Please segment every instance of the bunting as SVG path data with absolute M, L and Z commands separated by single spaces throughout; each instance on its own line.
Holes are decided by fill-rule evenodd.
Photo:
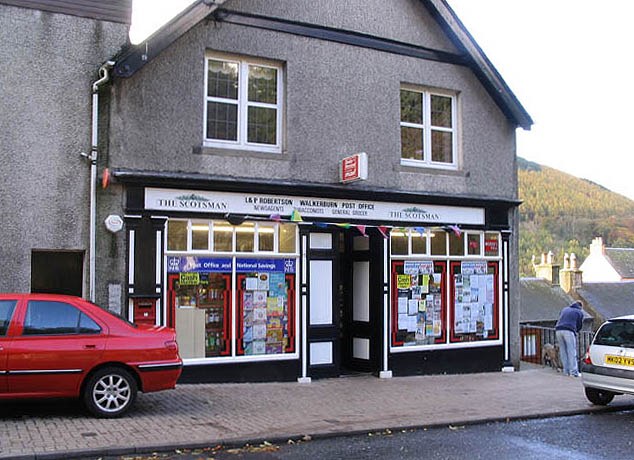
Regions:
M 382 235 L 385 239 L 389 239 L 388 231 L 388 227 L 384 226 L 378 226 L 377 228 Z
M 358 229 L 362 236 L 367 237 L 369 236 L 366 233 L 366 226 L 364 225 L 356 225 L 355 227 Z
M 458 226 L 456 225 L 449 225 L 448 228 L 452 230 L 456 236 L 460 237 L 462 232 Z
M 300 214 L 297 210 L 293 210 L 293 211 L 290 218 L 291 222 L 303 222 L 303 220 Z

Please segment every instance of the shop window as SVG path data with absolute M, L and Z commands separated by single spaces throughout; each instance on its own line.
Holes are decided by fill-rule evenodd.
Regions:
M 200 252 L 167 256 L 168 278 L 168 298 L 167 323 L 175 327 L 182 357 L 186 359 L 233 358 L 240 356 L 263 356 L 296 353 L 296 316 L 295 269 L 297 261 L 297 225 L 272 222 L 245 222 L 237 226 L 223 221 L 180 221 L 189 232 L 184 239 L 190 242 L 190 251 L 200 251 L 206 241 L 213 241 L 211 256 L 201 257 Z M 292 257 L 270 257 L 284 251 Z M 196 232 L 206 235 L 196 237 Z M 257 254 L 264 253 L 267 259 Z
M 481 255 L 481 234 L 467 233 L 467 255 Z
M 265 252 L 274 252 L 275 227 L 271 225 L 266 225 L 260 224 L 257 229 L 258 235 L 258 251 Z
M 411 230 L 410 236 L 411 238 L 411 254 L 427 254 L 427 238 L 425 234 L 417 230 Z
M 446 232 L 439 230 L 435 230 L 430 233 L 430 246 L 432 255 L 446 255 L 447 251 Z
M 191 257 L 169 257 L 168 265 L 169 296 L 175 318 L 175 328 L 182 358 L 200 358 L 220 356 L 229 356 L 231 352 L 230 340 L 231 310 L 231 298 L 232 258 L 222 259 Z
M 282 99 L 283 90 L 281 65 L 270 62 L 253 62 L 238 58 L 227 58 L 219 56 L 210 56 L 206 61 L 205 134 L 205 145 L 216 147 L 275 152 L 281 152 Z
M 455 95 L 437 93 L 412 87 L 405 87 L 400 90 L 401 116 L 400 122 L 401 136 L 401 164 L 415 166 L 426 166 L 450 168 L 455 168 L 457 164 L 456 160 L 455 103 Z
M 448 232 L 449 240 L 449 251 L 450 255 L 455 256 L 464 256 L 465 251 L 464 248 L 464 232 L 459 235 L 454 232 Z
M 442 262 L 406 260 L 408 261 L 392 261 L 392 346 L 406 346 L 446 343 L 446 263 Z
M 390 233 L 390 246 L 392 255 L 406 255 L 409 253 L 408 242 L 408 235 L 406 229 L 393 229 Z
M 296 224 L 279 224 L 278 228 L 279 252 L 284 253 L 296 253 Z
M 214 223 L 213 226 L 213 239 L 214 243 L 213 250 L 219 252 L 229 252 L 233 250 L 233 237 L 234 233 L 233 228 L 230 224 Z
M 237 319 L 237 355 L 276 355 L 295 352 L 295 259 L 243 259 L 237 258 L 236 263 L 236 276 L 237 288 L 236 297 L 238 302 Z
M 450 262 L 451 283 L 451 295 L 450 318 L 451 329 L 450 342 L 469 342 L 499 339 L 499 323 L 498 262 L 474 261 Z
M 499 254 L 499 233 L 485 233 L 484 253 L 485 257 L 497 257 Z
M 187 229 L 188 221 L 169 220 L 167 230 L 167 249 L 175 251 L 187 251 Z
M 193 222 L 191 226 L 192 234 L 192 250 L 209 250 L 209 224 L 205 222 L 206 223 L 197 223 Z
M 254 242 L 255 232 L 255 223 L 243 223 L 235 228 L 236 234 L 236 252 L 254 252 L 255 248 Z

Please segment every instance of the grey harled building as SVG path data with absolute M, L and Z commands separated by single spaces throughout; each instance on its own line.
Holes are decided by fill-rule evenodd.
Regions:
M 519 285 L 517 263 L 517 191 L 515 129 L 531 127 L 532 120 L 444 0 L 346 1 L 197 1 L 145 42 L 115 56 L 100 98 L 99 176 L 107 169 L 112 183 L 98 191 L 96 289 L 98 301 L 122 312 L 135 321 L 175 326 L 184 363 L 183 381 L 306 380 L 350 372 L 372 372 L 380 376 L 451 372 L 499 371 L 519 362 Z M 123 232 L 107 232 L 101 223 L 110 215 L 123 217 Z
M 91 85 L 98 77 L 98 68 L 127 43 L 132 0 L 121 0 L 105 2 L 84 0 L 1 0 L 0 5 L 0 153 L 2 164 L 0 175 L 0 220 L 2 228 L 0 239 L 0 260 L 5 268 L 0 279 L 0 292 L 53 292 L 88 296 L 88 267 L 90 188 L 90 164 L 80 153 L 89 153 L 91 146 Z M 123 247 L 112 249 L 126 254 Z

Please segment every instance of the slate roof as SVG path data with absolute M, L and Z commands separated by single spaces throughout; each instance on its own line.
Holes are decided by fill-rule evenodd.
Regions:
M 520 322 L 523 323 L 543 321 L 557 321 L 561 309 L 571 304 L 575 300 L 558 286 L 553 286 L 546 280 L 539 278 L 522 278 L 520 281 Z M 584 311 L 584 319 L 591 318 L 591 315 Z
M 577 290 L 578 294 L 585 300 L 593 306 L 596 311 L 606 319 L 630 314 L 634 314 L 634 282 L 615 282 L 611 283 L 585 283 L 582 288 Z
M 445 0 L 419 0 L 441 26 L 446 34 L 461 52 L 458 62 L 462 60 L 474 73 L 510 121 L 527 130 L 532 126 L 533 120 L 454 12 Z M 222 20 L 222 15 L 218 9 L 231 3 L 231 0 L 197 0 L 143 42 L 129 48 L 115 58 L 114 76 L 124 78 L 128 78 L 201 21 L 216 14 L 215 20 Z M 350 35 L 354 35 L 357 45 L 378 49 L 388 47 L 393 50 L 399 49 L 402 54 L 413 56 L 421 53 L 425 55 L 439 55 L 439 51 L 367 35 L 346 31 Z M 278 25 L 283 23 L 285 32 L 291 33 L 304 24 L 278 20 Z M 258 27 L 265 27 L 261 20 Z M 268 18 L 259 18 L 266 22 Z M 330 28 L 320 27 L 325 31 Z
M 629 279 L 634 279 L 634 248 L 606 248 L 605 250 L 606 256 L 613 267 L 622 278 Z

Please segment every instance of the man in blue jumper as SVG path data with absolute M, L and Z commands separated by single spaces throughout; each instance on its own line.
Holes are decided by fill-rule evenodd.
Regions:
M 570 305 L 561 310 L 556 327 L 556 336 L 559 347 L 560 358 L 563 365 L 563 370 L 565 375 L 570 375 L 575 377 L 579 377 L 578 366 L 577 351 L 576 334 L 582 329 L 583 315 L 582 306 L 580 302 L 576 301 Z

